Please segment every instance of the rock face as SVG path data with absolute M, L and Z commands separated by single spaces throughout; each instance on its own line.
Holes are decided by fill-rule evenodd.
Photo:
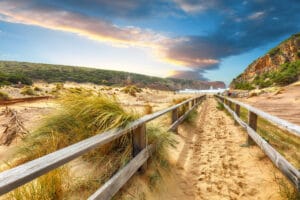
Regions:
M 292 62 L 293 62 L 300 59 L 300 33 L 293 35 L 289 38 L 274 48 L 272 49 L 266 54 L 253 62 L 247 67 L 245 71 L 232 81 L 230 85 L 230 88 L 235 88 L 235 84 L 242 81 L 247 82 L 251 82 L 257 76 L 266 72 L 269 72 L 278 70 L 281 65 L 285 63 Z

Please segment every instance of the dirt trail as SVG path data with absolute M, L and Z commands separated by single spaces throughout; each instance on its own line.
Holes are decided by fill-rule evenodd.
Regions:
M 172 174 L 176 173 L 172 178 L 174 183 L 165 183 L 164 192 L 159 193 L 153 199 L 187 200 L 192 199 L 196 200 L 201 199 L 217 200 L 224 199 L 280 199 L 278 192 L 278 186 L 274 181 L 274 177 L 278 172 L 260 150 L 256 145 L 248 148 L 239 146 L 246 141 L 246 135 L 241 128 L 235 125 L 233 120 L 222 111 L 220 111 L 216 108 L 217 102 L 212 98 L 208 98 L 199 109 L 199 113 L 195 125 L 184 125 L 180 127 L 179 132 L 180 137 L 184 142 L 180 145 L 177 154 L 173 152 L 172 154 L 175 158 L 176 168 Z

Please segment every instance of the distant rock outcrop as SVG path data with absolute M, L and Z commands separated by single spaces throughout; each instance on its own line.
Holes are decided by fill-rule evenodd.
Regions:
M 238 88 L 238 86 L 243 84 L 245 88 L 246 86 L 250 87 L 255 87 L 261 83 L 262 86 L 266 85 L 270 85 L 274 84 L 270 81 L 267 83 L 263 81 L 270 80 L 274 77 L 267 77 L 268 73 L 270 75 L 273 71 L 275 77 L 276 75 L 275 73 L 281 71 L 280 67 L 284 64 L 289 63 L 293 63 L 300 60 L 300 33 L 293 35 L 289 38 L 281 43 L 277 46 L 269 51 L 268 53 L 254 61 L 247 67 L 245 71 L 232 81 L 229 88 L 233 88 L 244 89 L 242 88 Z M 264 77 L 266 80 L 258 80 L 262 74 L 267 76 Z

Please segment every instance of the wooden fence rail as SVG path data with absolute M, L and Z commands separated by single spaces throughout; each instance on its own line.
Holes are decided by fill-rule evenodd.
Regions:
M 289 180 L 294 184 L 298 191 L 300 191 L 300 173 L 298 169 L 297 169 L 291 164 L 279 153 L 265 140 L 256 132 L 257 126 L 257 117 L 259 116 L 288 131 L 295 135 L 300 137 L 300 127 L 296 125 L 286 121 L 278 118 L 259 110 L 248 105 L 224 96 L 216 95 L 216 97 L 220 103 L 222 103 L 229 113 L 233 116 L 237 123 L 238 123 L 246 129 L 248 134 L 248 138 L 247 143 L 251 144 L 254 142 L 261 148 L 270 159 Z M 239 116 L 240 116 L 240 107 L 243 107 L 247 109 L 249 113 L 248 120 L 248 124 L 242 120 Z M 233 104 L 236 106 L 234 110 L 231 109 Z
M 105 200 L 114 196 L 118 191 L 138 169 L 145 170 L 147 166 L 146 162 L 154 148 L 150 145 L 147 146 L 146 135 L 146 123 L 159 117 L 169 112 L 172 112 L 172 124 L 169 130 L 175 130 L 181 121 L 182 122 L 189 112 L 190 112 L 199 104 L 200 104 L 205 97 L 204 95 L 193 98 L 189 99 L 178 104 L 168 108 L 149 115 L 144 116 L 133 122 L 124 128 L 120 128 L 111 130 L 101 133 L 59 150 L 24 164 L 0 173 L 0 195 L 4 194 L 20 186 L 25 184 L 42 175 L 61 166 L 91 150 L 101 146 L 110 142 L 129 132 L 133 132 L 133 154 L 134 158 L 88 199 L 101 199 Z M 190 102 L 193 102 L 189 110 L 181 116 L 178 116 L 177 110 L 182 106 L 191 105 Z
M 14 104 L 19 103 L 26 102 L 30 102 L 40 100 L 49 99 L 54 97 L 48 96 L 35 96 L 37 97 L 32 97 L 18 98 L 6 100 L 0 100 L 0 104 L 1 106 L 3 105 L 5 106 Z

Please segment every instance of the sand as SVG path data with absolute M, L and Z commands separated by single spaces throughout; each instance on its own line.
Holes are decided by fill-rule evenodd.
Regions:
M 242 101 L 251 105 L 255 107 L 278 117 L 299 125 L 300 125 L 300 82 L 284 87 L 282 87 L 279 91 L 271 93 L 267 93 L 256 96 L 249 98 L 241 98 L 237 100 Z
M 246 133 L 238 126 L 234 125 L 234 121 L 222 111 L 216 109 L 216 101 L 210 97 L 199 109 L 199 115 L 195 125 L 184 125 L 180 126 L 177 138 L 180 141 L 176 150 L 170 150 L 171 161 L 175 167 L 170 170 L 170 174 L 166 176 L 156 192 L 147 193 L 146 199 L 192 200 L 205 199 L 209 200 L 232 199 L 281 199 L 278 190 L 278 186 L 274 179 L 276 175 L 282 177 L 280 173 L 267 158 L 257 146 L 245 147 L 239 146 L 246 142 Z

